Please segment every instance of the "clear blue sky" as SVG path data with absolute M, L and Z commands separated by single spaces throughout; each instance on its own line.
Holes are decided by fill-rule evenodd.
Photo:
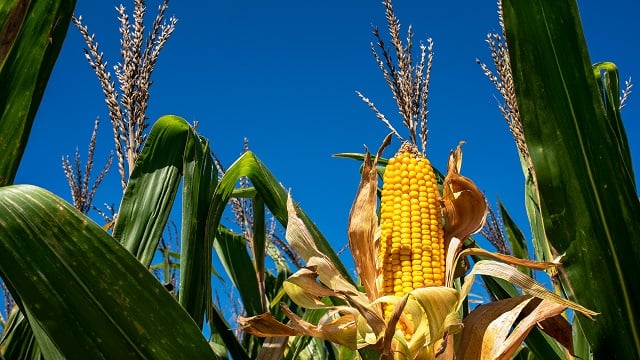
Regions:
M 179 1 L 170 2 L 168 13 L 179 18 L 178 26 L 160 56 L 153 78 L 148 114 L 151 123 L 164 114 L 174 114 L 199 123 L 199 132 L 211 141 L 212 148 L 227 167 L 241 154 L 244 136 L 249 139 L 250 146 L 306 211 L 337 250 L 346 244 L 347 217 L 359 180 L 357 161 L 332 158 L 333 153 L 363 151 L 365 145 L 376 150 L 388 130 L 354 92 L 360 90 L 399 128 L 400 120 L 388 89 L 370 52 L 372 24 L 385 28 L 384 8 L 380 1 L 363 0 L 343 1 Z M 491 61 L 484 39 L 487 33 L 498 31 L 495 1 L 438 2 L 394 0 L 394 7 L 405 32 L 409 23 L 415 28 L 415 44 L 431 36 L 436 43 L 430 95 L 428 155 L 434 165 L 444 171 L 449 151 L 461 140 L 465 141 L 462 173 L 474 180 L 493 205 L 500 197 L 525 232 L 529 233 L 523 205 L 523 178 L 516 149 L 507 127 L 498 110 L 495 90 L 474 60 Z M 99 84 L 83 55 L 84 42 L 76 28 L 71 26 L 39 111 L 16 181 L 40 185 L 69 200 L 69 190 L 61 166 L 62 155 L 72 155 L 78 146 L 84 159 L 94 118 L 102 118 L 95 162 L 99 171 L 113 145 L 108 113 Z M 639 2 L 630 0 L 578 1 L 592 61 L 612 61 L 618 64 L 622 79 L 640 79 L 640 59 L 637 37 L 640 32 Z M 96 36 L 110 66 L 120 61 L 117 13 L 113 8 L 122 2 L 78 0 L 76 11 Z M 640 160 L 640 89 L 636 87 L 622 113 L 637 168 Z M 96 196 L 95 205 L 120 202 L 119 177 L 115 165 Z M 149 19 L 154 18 L 157 1 L 147 1 Z M 384 155 L 390 157 L 399 144 L 396 140 Z M 126 8 L 133 9 L 132 2 L 124 1 Z

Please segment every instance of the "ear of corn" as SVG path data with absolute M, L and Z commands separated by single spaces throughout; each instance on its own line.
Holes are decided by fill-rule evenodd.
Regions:
M 429 161 L 410 143 L 406 142 L 389 161 L 383 177 L 380 223 L 381 229 L 380 249 L 378 263 L 382 265 L 382 295 L 402 296 L 417 288 L 435 285 L 440 286 L 444 284 L 445 261 L 442 218 L 438 187 L 433 169 Z M 389 305 L 385 309 L 385 317 L 389 317 L 393 309 Z

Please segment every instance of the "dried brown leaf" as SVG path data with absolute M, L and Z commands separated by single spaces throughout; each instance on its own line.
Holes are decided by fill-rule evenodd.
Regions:
M 468 360 L 476 360 L 495 359 L 493 356 L 496 349 L 502 349 L 502 346 L 509 333 L 513 324 L 520 314 L 523 309 L 531 299 L 531 297 L 510 298 L 478 306 L 463 321 L 464 326 L 458 346 L 457 358 Z
M 373 162 L 367 149 L 360 184 L 350 213 L 348 227 L 348 238 L 349 244 L 360 280 L 371 302 L 379 296 L 379 289 L 376 284 L 377 270 L 376 262 L 378 250 L 375 240 L 375 236 L 378 226 L 378 219 L 376 213 L 378 179 L 377 170 L 377 163 L 383 150 L 391 142 L 391 133 L 384 140 Z
M 513 265 L 524 267 L 537 270 L 544 270 L 561 265 L 559 262 L 545 262 L 525 259 L 521 259 L 516 257 L 504 254 L 492 252 L 479 248 L 469 248 L 462 251 L 458 254 L 458 257 L 462 257 L 468 255 L 477 255 L 481 257 L 495 259 L 508 264 Z
M 271 313 L 264 313 L 262 314 L 250 317 L 246 317 L 238 316 L 238 322 L 242 331 L 246 332 L 259 337 L 290 336 L 297 336 L 303 333 L 276 320 Z
M 318 275 L 314 267 L 307 267 L 302 268 L 292 275 L 284 282 L 283 287 L 286 292 L 293 301 L 298 305 L 305 308 L 310 309 L 326 308 L 329 306 L 321 301 L 321 297 L 328 296 L 337 296 L 338 294 L 334 291 L 322 285 L 316 281 Z
M 320 281 L 324 285 L 335 292 L 336 296 L 348 301 L 350 305 L 356 308 L 366 320 L 376 334 L 381 333 L 384 329 L 384 323 L 379 306 L 371 306 L 371 302 L 366 295 L 361 292 L 352 284 L 341 276 L 340 272 L 327 256 L 320 251 L 315 244 L 311 235 L 303 222 L 298 216 L 293 201 L 290 196 L 287 201 L 288 217 L 288 223 L 286 231 L 286 238 L 294 249 L 303 257 L 307 263 L 307 268 L 315 270 Z
M 482 229 L 488 212 L 486 202 L 484 196 L 476 186 L 470 179 L 460 175 L 460 171 L 462 160 L 461 142 L 454 151 L 451 152 L 448 164 L 448 172 L 444 180 L 443 193 L 443 199 L 445 222 L 444 230 L 445 232 L 445 249 L 450 239 L 454 237 L 463 240 Z
M 564 305 L 526 295 L 515 298 L 506 299 L 479 306 L 464 319 L 464 328 L 458 350 L 458 356 L 465 359 L 498 359 L 503 360 L 510 359 L 519 348 L 521 344 L 532 329 L 540 324 L 547 322 L 552 329 L 548 329 L 564 341 L 560 343 L 573 353 L 571 326 L 559 315 L 566 309 Z
M 256 360 L 279 360 L 283 358 L 286 349 L 288 344 L 288 337 L 284 336 L 279 337 L 269 337 L 265 339 Z
M 393 353 L 392 346 L 392 342 L 397 324 L 400 319 L 409 298 L 409 294 L 405 294 L 398 302 L 394 304 L 394 309 L 388 321 L 387 327 L 384 334 L 382 350 L 382 355 L 389 355 Z
M 357 315 L 353 313 L 346 313 L 325 322 L 315 325 L 304 320 L 294 313 L 281 302 L 281 307 L 285 314 L 291 321 L 291 327 L 301 332 L 305 335 L 321 339 L 327 340 L 334 343 L 343 345 L 354 351 L 357 347 L 357 331 L 356 327 L 357 319 Z
M 559 304 L 567 308 L 570 308 L 591 319 L 598 313 L 588 309 L 578 304 L 568 300 L 550 291 L 527 275 L 519 271 L 516 267 L 506 264 L 491 260 L 481 260 L 476 263 L 469 274 L 465 277 L 461 292 L 465 297 L 470 291 L 475 275 L 487 275 L 505 280 L 521 288 L 524 293 Z
M 555 339 L 572 354 L 574 354 L 572 327 L 570 323 L 561 315 L 567 307 L 551 301 L 545 300 L 538 298 L 533 298 L 522 311 L 518 324 L 509 337 L 508 342 L 511 348 L 504 351 L 500 356 L 510 356 L 517 350 L 520 343 L 522 343 L 532 328 L 537 326 L 546 333 Z

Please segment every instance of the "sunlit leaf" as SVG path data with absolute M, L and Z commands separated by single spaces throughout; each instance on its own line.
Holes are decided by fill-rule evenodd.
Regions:
M 524 293 L 560 304 L 567 308 L 573 309 L 591 320 L 598 313 L 588 309 L 578 304 L 568 300 L 550 291 L 541 284 L 519 271 L 516 267 L 495 261 L 491 260 L 481 260 L 475 264 L 470 273 L 465 276 L 465 280 L 461 290 L 464 297 L 469 293 L 475 275 L 486 275 L 500 278 L 520 287 Z
M 499 205 L 500 214 L 504 224 L 504 228 L 511 248 L 513 253 L 514 257 L 522 259 L 529 259 L 529 256 L 527 242 L 525 237 L 514 221 L 501 201 Z M 519 269 L 531 277 L 533 273 L 530 268 L 523 266 L 519 267 Z M 541 261 L 544 259 L 537 259 Z
M 565 319 L 560 315 L 566 308 L 565 306 L 554 302 L 528 296 L 521 296 L 480 305 L 464 319 L 464 328 L 458 350 L 458 356 L 465 359 L 511 359 L 518 349 L 530 331 L 539 324 L 546 331 L 562 341 L 563 345 L 572 353 L 573 345 L 571 341 L 571 327 Z M 563 324 L 561 327 L 553 326 L 554 323 Z
M 76 0 L 31 1 L 27 0 L 3 0 L 0 4 L 0 85 L 0 147 L 2 154 L 0 158 L 0 186 L 12 184 L 30 134 L 31 128 L 51 73 L 63 43 L 75 5 Z
M 251 151 L 247 151 L 228 168 L 219 183 L 212 197 L 207 222 L 207 237 L 216 232 L 226 205 L 234 192 L 238 179 L 243 176 L 247 176 L 273 216 L 286 228 L 288 217 L 286 202 L 288 196 L 287 192 L 265 165 Z M 320 232 L 316 226 L 301 209 L 298 209 L 299 215 L 311 234 L 318 249 L 328 256 L 338 269 L 344 278 L 352 281 L 350 275 L 329 243 Z
M 113 237 L 119 241 L 145 265 L 149 266 L 154 256 L 161 236 L 169 217 L 178 188 L 182 177 L 184 156 L 189 138 L 194 135 L 190 126 L 184 119 L 170 114 L 159 118 L 153 126 L 144 147 L 137 160 L 121 202 L 113 231 Z
M 374 160 L 367 151 L 365 157 L 361 180 L 350 212 L 348 226 L 348 241 L 359 277 L 370 300 L 378 298 L 379 290 L 376 281 L 379 275 L 378 252 L 376 245 L 375 235 L 378 228 L 378 219 L 376 210 L 378 181 L 377 163 L 383 150 L 390 142 L 390 135 L 388 135 L 383 142 Z
M 582 29 L 577 3 L 573 0 L 560 1 L 552 0 L 520 1 L 503 1 L 505 24 L 517 99 L 527 145 L 535 171 L 540 212 L 544 221 L 543 228 L 554 256 L 563 254 L 563 265 L 558 271 L 563 290 L 570 299 L 601 313 L 595 322 L 578 317 L 579 326 L 589 340 L 596 358 L 620 358 L 640 353 L 640 316 L 637 305 L 640 301 L 640 292 L 635 273 L 640 255 L 640 204 L 631 167 L 624 128 L 610 95 L 601 92 L 609 86 L 598 86 Z
M 183 171 L 182 214 L 179 262 L 180 266 L 178 300 L 192 317 L 198 326 L 202 328 L 206 308 L 209 306 L 211 297 L 211 281 L 212 261 L 211 250 L 213 239 L 205 237 L 206 223 L 210 200 L 217 178 L 213 172 L 213 162 L 208 141 L 192 134 L 188 138 L 183 160 Z
M 450 155 L 448 165 L 448 171 L 444 181 L 442 199 L 444 207 L 444 211 L 445 223 L 444 227 L 445 235 L 445 242 L 454 237 L 463 240 L 479 231 L 484 225 L 488 210 L 484 196 L 477 187 L 470 179 L 460 175 L 460 171 L 462 160 L 461 142 L 457 147 Z

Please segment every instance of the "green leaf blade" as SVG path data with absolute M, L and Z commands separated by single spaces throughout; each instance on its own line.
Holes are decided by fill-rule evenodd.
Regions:
M 213 240 L 205 236 L 206 222 L 211 194 L 215 186 L 216 179 L 213 175 L 213 161 L 207 141 L 192 134 L 188 139 L 184 162 L 184 178 L 183 183 L 182 206 L 181 246 L 180 259 L 180 283 L 178 295 L 180 304 L 189 312 L 196 323 L 202 329 L 205 313 L 211 298 L 211 276 L 212 264 L 211 249 Z
M 182 118 L 170 114 L 159 118 L 153 126 L 143 149 L 139 156 L 130 178 L 119 209 L 112 236 L 119 241 L 141 261 L 145 266 L 149 266 L 153 258 L 161 236 L 170 214 L 183 172 L 183 161 L 185 150 L 191 129 L 188 123 Z
M 538 0 L 530 2 L 504 1 L 505 22 L 517 97 L 527 143 L 535 169 L 546 237 L 557 255 L 565 254 L 560 274 L 563 287 L 569 298 L 588 308 L 601 312 L 594 322 L 578 317 L 580 325 L 588 339 L 597 358 L 640 356 L 640 315 L 638 311 L 640 292 L 635 274 L 640 251 L 637 245 L 640 241 L 640 205 L 633 180 L 629 176 L 628 161 L 619 149 L 625 148 L 618 133 L 624 127 L 614 119 L 607 119 L 602 99 L 595 80 L 575 1 Z
M 21 0 L 0 2 L 0 85 L 0 147 L 0 186 L 12 184 L 26 146 L 34 119 L 50 75 L 63 43 L 75 5 L 76 0 L 33 1 Z
M 233 193 L 238 179 L 242 176 L 248 176 L 264 203 L 276 219 L 285 227 L 288 220 L 288 214 L 286 206 L 287 192 L 263 163 L 257 157 L 253 152 L 247 151 L 229 167 L 214 192 L 207 222 L 207 234 L 214 234 L 219 224 L 225 207 Z M 309 217 L 301 210 L 299 215 L 311 233 L 319 250 L 329 257 L 339 270 L 344 278 L 352 282 L 352 278 L 329 243 Z
M 27 185 L 0 187 L 0 274 L 13 294 L 18 295 L 19 304 L 30 317 L 30 321 L 36 321 L 66 358 L 113 358 L 124 357 L 170 358 L 178 354 L 192 358 L 214 358 L 210 347 L 192 320 L 154 276 L 100 227 L 63 200 L 43 189 Z

